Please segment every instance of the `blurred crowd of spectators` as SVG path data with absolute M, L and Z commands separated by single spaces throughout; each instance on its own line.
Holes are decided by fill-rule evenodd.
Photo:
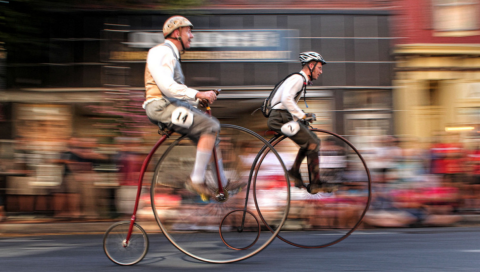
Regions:
M 363 227 L 394 227 L 451 225 L 461 220 L 463 214 L 472 214 L 480 211 L 480 139 L 471 139 L 467 142 L 461 141 L 459 135 L 450 134 L 440 137 L 432 143 L 424 143 L 410 139 L 402 139 L 392 136 L 383 136 L 368 149 L 361 150 L 368 164 L 373 180 L 371 207 L 365 215 Z M 100 144 L 93 138 L 72 138 L 55 152 L 34 152 L 28 148 L 28 142 L 18 140 L 15 145 L 15 156 L 12 162 L 2 164 L 10 166 L 11 170 L 26 173 L 22 178 L 31 181 L 18 186 L 41 186 L 49 201 L 44 210 L 55 217 L 66 218 L 89 218 L 93 219 L 127 217 L 132 213 L 137 190 L 139 172 L 145 155 L 149 148 L 140 138 L 118 138 L 114 144 Z M 355 206 L 353 201 L 334 206 L 328 203 L 329 198 L 323 198 L 325 207 L 336 207 L 317 211 L 311 202 L 295 199 L 295 190 L 290 218 L 299 218 L 311 225 L 335 226 L 327 222 L 335 213 L 337 228 L 350 218 L 358 217 L 363 210 L 362 204 Z M 330 198 L 332 202 L 341 199 L 353 199 L 353 194 L 364 198 L 365 192 L 358 194 L 358 188 L 345 186 L 336 193 L 337 200 Z M 19 196 L 11 186 L 18 180 L 12 179 L 5 185 L 9 196 L 3 195 L 0 204 L 5 203 L 5 197 L 12 199 Z M 61 177 L 57 183 L 38 183 L 41 176 L 53 179 L 55 175 Z M 7 211 L 22 212 L 20 205 L 16 206 L 14 201 L 8 201 Z M 35 213 L 39 211 L 34 206 L 30 212 Z M 45 173 L 45 169 L 52 169 L 51 173 Z M 0 216 L 5 215 L 2 208 Z
M 431 143 L 426 144 L 412 139 L 401 139 L 391 136 L 382 137 L 377 146 L 368 152 L 368 162 L 374 181 L 372 205 L 365 219 L 366 223 L 375 226 L 445 225 L 449 225 L 460 221 L 462 214 L 480 212 L 480 139 L 461 140 L 458 134 L 444 134 Z
M 142 153 L 141 138 L 117 138 L 114 144 L 100 144 L 96 138 L 72 138 L 62 143 L 32 142 L 21 139 L 15 141 L 13 150 L 14 154 L 12 159 L 3 159 L 2 164 L 3 182 L 0 206 L 6 206 L 6 212 L 11 215 L 22 214 L 41 214 L 58 218 L 72 219 L 81 218 L 89 219 L 114 218 L 133 211 L 133 203 L 135 199 L 138 181 L 138 176 L 144 157 Z M 39 205 L 39 199 L 43 199 L 44 205 Z M 0 216 L 5 218 L 5 212 Z

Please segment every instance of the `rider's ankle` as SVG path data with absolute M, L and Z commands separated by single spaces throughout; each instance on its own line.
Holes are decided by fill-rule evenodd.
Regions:
M 202 184 L 204 183 L 204 179 L 203 177 L 199 177 L 194 175 L 191 175 L 190 178 L 192 182 L 193 183 L 198 184 Z

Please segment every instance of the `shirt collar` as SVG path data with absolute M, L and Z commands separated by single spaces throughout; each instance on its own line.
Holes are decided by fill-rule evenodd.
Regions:
M 180 59 L 179 52 L 175 44 L 169 40 L 165 40 L 165 43 L 169 43 L 172 47 L 174 51 L 177 58 L 178 59 Z
M 311 81 L 309 81 L 309 79 L 307 75 L 302 71 L 300 71 L 300 73 L 305 79 L 305 83 L 306 81 L 308 85 L 311 85 Z

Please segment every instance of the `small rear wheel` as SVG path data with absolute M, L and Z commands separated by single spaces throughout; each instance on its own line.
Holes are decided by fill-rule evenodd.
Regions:
M 249 211 L 239 210 L 234 210 L 225 215 L 220 224 L 220 235 L 223 242 L 230 248 L 236 250 L 245 250 L 253 246 L 258 240 L 261 232 L 261 228 L 260 223 L 256 217 L 253 213 Z
M 141 261 L 147 253 L 149 245 L 148 237 L 146 233 L 140 225 L 134 223 L 131 236 L 128 242 L 126 240 L 130 225 L 130 221 L 122 221 L 124 222 L 119 222 L 111 226 L 106 232 L 104 236 L 103 243 L 104 252 L 111 261 L 119 265 L 127 266 L 129 265 L 133 265 Z

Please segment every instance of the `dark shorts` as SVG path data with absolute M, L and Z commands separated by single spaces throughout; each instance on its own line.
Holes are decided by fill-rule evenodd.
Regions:
M 191 105 L 187 102 L 178 100 L 169 101 L 163 98 L 148 103 L 145 110 L 148 117 L 152 122 L 156 124 L 159 122 L 169 129 L 181 134 L 186 135 L 196 143 L 202 134 L 212 134 L 216 135 L 220 130 L 220 122 L 215 118 L 209 116 Z M 190 110 L 193 114 L 193 124 L 188 128 L 178 126 L 172 123 L 172 112 L 179 107 L 184 107 Z
M 309 144 L 317 144 L 316 152 L 318 152 L 320 145 L 320 140 L 316 134 L 309 129 L 306 125 L 299 121 L 300 129 L 294 136 L 288 137 L 293 141 L 298 145 L 299 145 L 301 149 L 308 149 Z M 272 110 L 268 120 L 268 127 L 273 131 L 282 134 L 281 128 L 284 124 L 289 122 L 293 120 L 292 115 L 288 111 L 284 110 Z

